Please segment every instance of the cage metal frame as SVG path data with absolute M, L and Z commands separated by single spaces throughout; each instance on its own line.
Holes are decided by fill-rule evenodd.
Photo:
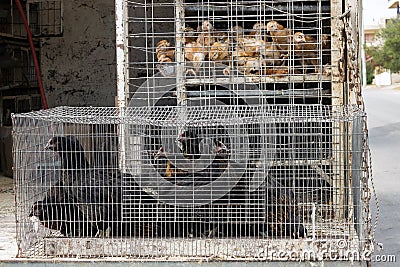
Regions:
M 327 162 L 321 162 L 321 158 L 311 159 L 293 159 L 268 161 L 268 168 L 263 175 L 274 172 L 275 168 L 285 176 L 285 172 L 279 170 L 283 166 L 308 165 L 316 171 L 313 175 L 308 170 L 310 178 L 314 175 L 320 179 L 337 180 L 345 184 L 343 188 L 346 192 L 337 193 L 333 191 L 332 195 L 344 196 L 346 203 L 316 205 L 310 200 L 299 201 L 297 205 L 305 219 L 304 224 L 309 232 L 306 238 L 299 239 L 266 237 L 247 238 L 233 237 L 218 238 L 172 237 L 166 238 L 153 236 L 145 237 L 122 237 L 118 238 L 64 237 L 43 227 L 35 230 L 35 224 L 26 217 L 33 202 L 37 200 L 49 186 L 41 183 L 51 181 L 44 177 L 38 176 L 37 171 L 42 170 L 42 175 L 52 175 L 55 161 L 48 153 L 37 147 L 54 135 L 76 134 L 82 140 L 88 139 L 87 144 L 95 144 L 91 136 L 106 137 L 104 125 L 123 125 L 128 128 L 147 129 L 140 126 L 164 123 L 177 127 L 179 107 L 133 108 L 125 110 L 126 117 L 121 117 L 119 108 L 81 108 L 63 107 L 42 111 L 13 115 L 14 125 L 14 159 L 17 167 L 15 171 L 17 187 L 17 232 L 19 247 L 19 255 L 25 257 L 111 257 L 146 258 L 157 260 L 167 257 L 178 257 L 189 260 L 197 259 L 242 260 L 287 260 L 289 256 L 278 258 L 274 253 L 285 250 L 294 245 L 299 257 L 289 260 L 303 260 L 306 251 L 312 251 L 314 260 L 329 259 L 329 252 L 352 253 L 360 253 L 364 243 L 369 241 L 363 236 L 364 228 L 361 216 L 363 205 L 360 199 L 362 192 L 367 189 L 361 185 L 362 171 L 358 158 L 365 152 L 360 145 L 364 137 L 361 126 L 366 115 L 353 107 L 338 108 L 303 105 L 301 106 L 250 106 L 242 108 L 236 106 L 193 108 L 188 108 L 189 121 L 198 127 L 224 121 L 232 125 L 250 121 L 260 123 L 273 128 L 282 123 L 301 123 L 297 126 L 292 126 L 292 130 L 302 131 L 299 125 L 319 124 L 329 128 L 326 123 L 343 124 L 349 129 L 348 134 L 340 133 L 339 128 L 330 134 L 330 144 L 337 137 L 340 142 L 345 142 L 342 147 L 349 147 L 345 150 L 335 150 L 334 146 L 324 148 L 319 146 L 318 151 L 327 151 L 334 152 L 332 170 L 347 171 L 346 179 L 340 178 L 338 174 L 323 174 L 322 166 Z M 132 166 L 144 159 L 134 152 L 127 156 L 126 171 L 136 173 Z M 331 205 L 334 211 L 324 211 L 335 219 L 324 219 L 321 213 Z M 39 158 L 44 163 L 26 165 L 30 159 Z M 292 151 L 305 152 L 307 148 L 296 148 L 293 143 Z M 273 131 L 265 134 L 276 137 L 283 134 Z M 127 197 L 124 202 L 128 207 L 135 204 Z M 311 186 L 298 187 L 298 189 L 317 190 Z M 209 119 L 200 121 L 204 112 L 208 115 Z M 95 155 L 95 146 L 86 153 Z M 297 197 L 310 193 L 297 191 Z M 142 222 L 152 219 L 149 216 L 138 220 Z M 346 157 L 345 166 L 340 163 L 342 157 Z M 135 152 L 127 138 L 125 142 Z M 308 146 L 306 142 L 299 140 L 300 144 Z M 274 153 L 283 149 L 273 148 Z M 293 175 L 300 179 L 301 173 Z M 132 136 L 128 129 L 127 136 Z M 113 151 L 118 151 L 114 146 Z

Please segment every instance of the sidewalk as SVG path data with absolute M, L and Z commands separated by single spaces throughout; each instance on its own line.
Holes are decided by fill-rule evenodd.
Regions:
M 0 234 L 0 261 L 11 260 L 16 259 L 17 250 L 16 237 L 15 208 L 14 199 L 13 179 L 6 177 L 0 175 Z

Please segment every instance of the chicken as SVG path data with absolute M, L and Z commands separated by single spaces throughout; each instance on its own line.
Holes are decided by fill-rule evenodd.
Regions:
M 207 56 L 210 49 L 215 40 L 213 33 L 214 28 L 212 24 L 207 20 L 204 20 L 199 30 L 200 32 L 199 36 L 197 38 L 196 43 L 200 44 L 203 48 L 203 53 Z
M 226 42 L 217 41 L 211 46 L 210 50 L 209 57 L 211 61 L 217 61 L 219 62 L 227 60 L 229 56 L 229 44 Z
M 233 26 L 229 31 L 230 35 L 230 39 L 235 42 L 239 42 L 240 39 L 244 38 L 244 36 L 245 36 L 243 27 L 239 26 Z
M 275 66 L 272 68 L 263 68 L 260 75 L 280 77 L 279 78 L 287 76 L 290 72 L 290 68 L 286 66 Z M 294 74 L 298 74 L 298 72 L 294 69 L 292 69 L 292 70 Z
M 214 33 L 214 37 L 216 42 L 227 43 L 229 43 L 229 34 L 225 31 L 215 31 Z
M 203 45 L 197 42 L 193 42 L 185 45 L 185 58 L 190 61 L 192 62 L 194 69 L 187 69 L 186 74 L 192 73 L 195 76 L 197 76 L 197 72 L 198 72 L 206 57 L 206 53 L 204 49 Z
M 267 231 L 269 236 L 278 237 L 287 236 L 293 238 L 307 237 L 307 231 L 303 224 L 301 223 L 297 208 L 297 201 L 292 191 L 281 184 L 272 177 L 267 177 L 268 185 L 266 186 L 267 190 L 267 201 L 268 205 L 266 209 L 267 215 Z
M 256 57 L 239 57 L 238 60 L 238 65 L 237 67 L 239 71 L 246 75 L 259 75 L 262 67 L 265 66 L 264 60 L 262 58 Z
M 286 28 L 282 25 L 277 22 L 277 21 L 272 20 L 268 22 L 266 27 L 272 38 L 272 40 L 282 52 L 282 53 L 286 53 L 289 51 L 290 47 L 292 32 L 291 30 Z
M 295 54 L 299 59 L 306 72 L 307 70 L 307 66 L 312 66 L 315 73 L 320 73 L 319 66 L 322 61 L 318 55 L 318 47 L 317 40 L 310 36 L 308 36 L 301 32 L 295 32 L 293 39 L 295 51 Z
M 255 44 L 257 48 L 256 49 L 257 53 L 263 57 L 265 65 L 272 66 L 278 66 L 282 64 L 282 54 L 277 47 L 275 43 L 271 42 L 266 42 L 262 40 L 257 40 Z
M 254 38 L 245 37 L 240 39 L 236 47 L 235 54 L 235 56 L 246 57 L 257 57 L 260 51 L 260 48 L 263 44 L 263 42 Z
M 194 130 L 184 130 L 179 136 L 177 140 L 178 141 L 178 145 L 183 154 L 186 159 L 196 159 L 200 158 L 200 143 L 202 139 L 202 138 L 197 135 Z
M 197 38 L 195 29 L 191 27 L 185 27 L 184 30 L 184 44 L 190 43 L 192 42 L 196 42 Z
M 195 129 L 189 129 L 182 132 L 177 139 L 179 147 L 185 159 L 186 157 L 185 164 L 186 168 L 179 168 L 183 166 L 175 166 L 168 157 L 168 153 L 164 149 L 162 145 L 156 153 L 152 153 L 153 159 L 152 161 L 153 165 L 161 176 L 173 183 L 180 186 L 201 186 L 209 183 L 222 174 L 228 166 L 228 160 L 230 156 L 229 148 L 219 139 L 214 139 L 214 146 L 210 153 L 214 154 L 214 158 L 209 166 L 199 170 L 191 169 L 192 164 L 195 164 L 197 160 L 201 158 L 200 142 L 202 141 L 202 137 L 197 134 Z
M 164 40 L 159 41 L 156 46 L 156 53 L 158 62 L 162 63 L 169 62 L 173 62 L 175 57 L 175 50 L 172 46 L 171 48 L 170 42 L 164 39 Z
M 90 230 L 87 235 L 99 237 L 129 235 L 132 228 L 130 223 L 122 223 L 121 205 L 122 201 L 122 176 L 131 176 L 109 167 L 105 168 L 94 168 L 89 165 L 85 157 L 84 150 L 75 136 L 55 136 L 49 140 L 46 148 L 55 151 L 60 157 L 62 162 L 63 176 L 61 181 L 59 181 L 60 189 L 57 194 L 61 195 L 66 200 L 60 203 L 72 203 L 77 209 L 68 213 L 77 216 L 82 220 L 75 219 L 86 224 L 87 229 Z M 133 193 L 137 197 L 144 199 L 150 203 L 154 203 L 154 199 L 150 196 L 140 190 Z M 71 206 L 60 206 L 62 208 L 71 210 Z M 50 197 L 51 202 L 56 208 L 59 203 L 52 202 Z M 65 218 L 66 222 L 75 218 Z M 52 197 L 52 192 L 48 194 Z
M 249 35 L 257 39 L 262 40 L 266 42 L 268 42 L 268 38 L 265 32 L 267 29 L 266 25 L 265 24 L 261 22 L 258 22 L 253 25 L 252 30 Z
M 232 54 L 233 63 L 238 69 L 238 70 L 246 75 L 251 74 L 259 74 L 260 68 L 266 64 L 260 52 L 266 53 L 265 46 L 265 42 L 261 40 L 258 40 L 254 38 L 245 37 L 239 40 L 240 42 Z
M 85 221 L 83 214 L 74 203 L 73 199 L 69 199 L 67 192 L 63 187 L 62 184 L 56 184 L 49 189 L 45 196 L 41 201 L 37 201 L 32 205 L 29 217 L 36 217 L 44 227 L 54 230 L 58 230 L 62 235 L 76 237 L 95 236 L 97 229 L 93 228 L 90 223 L 84 223 Z
M 157 152 L 152 154 L 153 158 L 153 165 L 160 174 L 164 177 L 169 178 L 184 177 L 188 175 L 188 172 L 180 169 L 176 168 L 168 158 L 167 154 L 164 150 L 163 146 L 161 146 Z

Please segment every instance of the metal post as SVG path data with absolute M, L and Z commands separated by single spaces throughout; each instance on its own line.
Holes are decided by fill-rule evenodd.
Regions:
M 117 69 L 116 73 L 117 79 L 117 102 L 116 104 L 119 109 L 120 115 L 123 119 L 125 115 L 125 111 L 127 104 L 127 100 L 129 91 L 128 80 L 128 73 L 127 66 L 128 58 L 127 43 L 126 32 L 127 32 L 125 20 L 127 17 L 127 12 L 126 1 L 115 1 L 115 9 L 116 31 L 116 55 Z M 119 165 L 122 171 L 125 172 L 125 159 L 126 155 L 125 144 L 125 126 L 122 122 L 119 125 Z
M 184 74 L 185 68 L 184 63 L 185 61 L 183 36 L 184 20 L 185 14 L 182 0 L 176 0 L 175 5 L 175 15 L 176 21 L 175 20 L 176 43 L 176 56 L 175 54 L 176 60 L 176 86 L 177 94 L 178 106 L 186 106 L 186 89 L 184 81 Z
M 185 61 L 183 33 L 185 17 L 185 13 L 183 5 L 183 0 L 176 0 L 175 5 L 175 24 L 176 42 L 175 40 L 176 48 L 175 52 L 176 62 L 176 83 L 177 105 L 180 107 L 178 117 L 179 121 L 178 128 L 178 134 L 182 133 L 185 129 L 185 123 L 187 116 L 186 111 L 187 113 L 186 105 L 187 107 L 187 98 L 185 82 L 184 78 L 185 66 Z

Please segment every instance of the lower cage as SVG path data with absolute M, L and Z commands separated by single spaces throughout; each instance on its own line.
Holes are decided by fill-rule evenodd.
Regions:
M 361 160 L 364 153 L 362 122 L 365 118 L 363 113 L 352 107 L 312 105 L 279 106 L 275 105 L 237 106 L 226 105 L 201 107 L 144 107 L 121 110 L 117 108 L 84 108 L 60 107 L 49 110 L 13 115 L 14 131 L 14 167 L 16 182 L 17 236 L 20 257 L 124 257 L 138 259 L 162 259 L 263 260 L 329 260 L 333 253 L 339 259 L 360 255 L 369 240 L 364 236 L 365 226 L 361 196 L 365 189 Z

